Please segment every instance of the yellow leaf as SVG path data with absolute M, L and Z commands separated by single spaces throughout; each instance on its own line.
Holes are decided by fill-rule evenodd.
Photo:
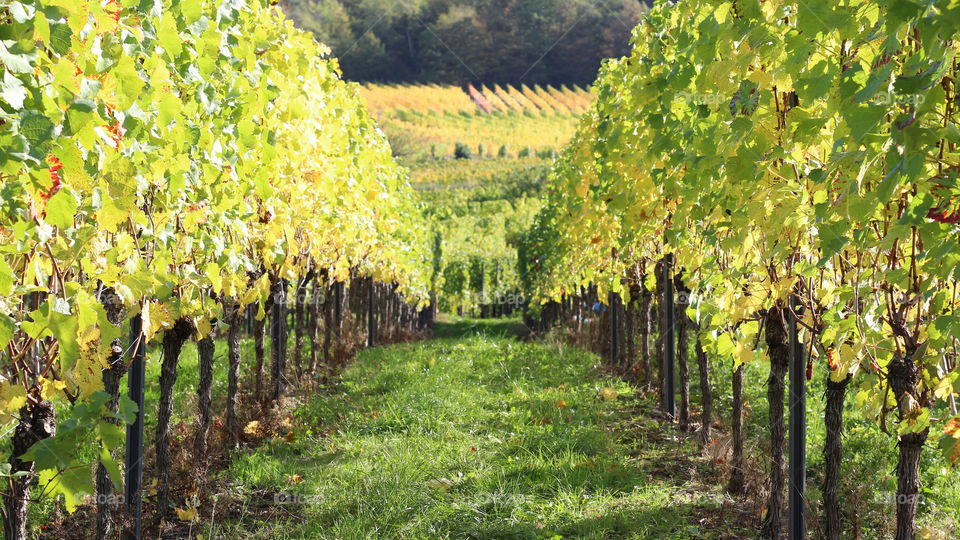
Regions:
M 758 84 L 758 86 L 764 87 L 769 86 L 772 80 L 772 76 L 769 72 L 763 71 L 754 71 L 749 74 L 747 78 L 752 81 Z
M 946 401 L 954 392 L 953 379 L 946 377 L 939 381 L 934 389 L 934 394 L 937 399 Z
M 57 391 L 64 390 L 67 386 L 65 382 L 58 380 L 53 380 L 42 377 L 40 378 L 41 388 L 41 397 L 45 400 L 49 400 L 56 396 Z
M 213 290 L 215 294 L 220 294 L 222 289 L 223 281 L 221 277 L 220 268 L 216 263 L 210 262 L 204 268 L 204 274 L 211 282 Z
M 26 404 L 26 393 L 23 387 L 17 384 L 12 384 L 4 382 L 0 384 L 0 401 L 2 401 L 2 410 L 3 414 L 2 419 L 4 423 L 14 419 L 10 413 L 16 412 Z
M 735 343 L 736 350 L 736 354 L 739 364 L 744 364 L 749 363 L 755 360 L 755 351 L 750 347 L 739 341 Z
M 206 317 L 203 316 L 195 319 L 195 325 L 197 332 L 199 336 L 205 337 L 209 335 L 211 331 L 211 325 L 210 320 Z
M 845 343 L 839 347 L 837 353 L 839 357 L 837 369 L 831 369 L 830 379 L 834 382 L 839 382 L 845 379 L 848 374 L 855 375 L 859 369 L 862 347 L 851 346 Z
M 612 401 L 616 399 L 619 395 L 617 391 L 613 388 L 607 387 L 600 390 L 599 395 L 604 401 Z
M 198 511 L 194 508 L 190 508 L 186 509 L 176 508 L 176 512 L 178 517 L 181 521 L 191 522 L 196 520 L 198 516 Z
M 166 307 L 161 303 L 154 301 L 147 303 L 142 313 L 143 329 L 146 341 L 150 341 L 152 337 L 163 330 L 172 326 L 173 321 Z
M 562 409 L 563 409 L 567 407 L 567 403 L 563 400 L 559 400 L 555 402 L 555 408 Z
M 293 474 L 289 476 L 288 477 L 288 482 L 294 484 L 300 484 L 303 480 L 303 479 L 302 475 L 298 474 Z
M 244 433 L 251 435 L 256 435 L 260 430 L 260 425 L 259 421 L 254 420 L 249 422 L 244 429 Z
M 84 397 L 88 397 L 94 393 L 103 390 L 102 370 L 107 366 L 107 360 L 102 355 L 96 342 L 89 342 L 81 346 L 80 355 L 74 367 L 72 375 L 72 382 L 76 385 L 80 392 Z
M 589 191 L 589 183 L 586 179 L 576 186 L 575 190 L 578 197 L 582 198 L 586 197 Z
M 785 300 L 793 289 L 796 282 L 796 277 L 788 277 L 779 280 L 772 284 L 770 291 L 772 299 L 779 300 Z
M 433 480 L 426 482 L 426 486 L 432 489 L 444 492 L 448 491 L 453 487 L 453 483 L 448 479 L 444 478 Z

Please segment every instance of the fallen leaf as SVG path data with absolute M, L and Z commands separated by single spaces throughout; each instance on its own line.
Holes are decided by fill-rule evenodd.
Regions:
M 260 425 L 259 421 L 254 420 L 249 422 L 244 429 L 244 433 L 251 435 L 256 435 L 260 429 Z
M 607 387 L 600 390 L 599 395 L 603 400 L 608 401 L 612 401 L 616 399 L 619 395 L 617 391 L 613 388 Z
M 196 520 L 198 516 L 197 510 L 194 508 L 190 508 L 186 509 L 176 508 L 176 512 L 178 517 L 181 521 L 191 522 Z
M 446 478 L 439 478 L 441 479 L 431 480 L 426 483 L 427 487 L 440 491 L 445 492 L 449 491 L 453 486 L 453 482 Z
M 293 474 L 288 477 L 288 482 L 294 484 L 300 484 L 303 480 L 303 479 L 302 475 L 298 474 Z

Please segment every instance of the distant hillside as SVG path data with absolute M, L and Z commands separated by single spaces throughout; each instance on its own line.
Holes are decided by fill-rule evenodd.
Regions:
M 588 85 L 593 81 L 602 59 L 627 54 L 630 34 L 646 7 L 638 0 L 283 0 L 284 11 L 302 28 L 313 32 L 317 39 L 331 47 L 333 55 L 339 58 L 346 78 L 356 81 L 396 82 L 435 82 L 561 85 L 568 84 Z
M 388 137 L 395 154 L 413 160 L 425 158 L 464 157 L 525 157 L 534 156 L 551 157 L 574 135 L 578 117 L 590 104 L 592 97 L 589 91 L 576 87 L 504 86 L 498 85 L 464 88 L 448 85 L 387 85 L 367 84 L 360 86 L 358 91 Z

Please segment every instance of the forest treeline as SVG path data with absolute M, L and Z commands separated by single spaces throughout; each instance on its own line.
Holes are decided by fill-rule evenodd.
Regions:
M 339 60 L 346 78 L 354 81 L 466 83 L 591 84 L 602 60 L 627 54 L 630 35 L 646 6 L 639 0 L 283 0 L 284 10 L 301 28 L 311 31 L 318 40 L 328 45 Z

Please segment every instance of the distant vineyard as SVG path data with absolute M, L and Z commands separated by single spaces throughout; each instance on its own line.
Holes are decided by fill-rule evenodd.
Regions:
M 424 112 L 430 111 L 456 113 L 466 112 L 484 114 L 484 109 L 470 96 L 477 93 L 493 108 L 493 112 L 526 112 L 568 115 L 572 114 L 579 115 L 588 107 L 592 99 L 591 91 L 575 86 L 548 87 L 522 85 L 518 87 L 499 85 L 463 88 L 451 85 L 388 85 L 366 84 L 359 87 L 359 94 L 365 100 L 370 111 L 375 113 L 390 112 L 400 109 Z
M 490 160 L 475 162 L 460 160 L 439 160 L 422 164 L 410 170 L 410 181 L 415 190 L 419 191 L 422 200 L 426 192 L 455 189 L 480 188 L 491 188 L 498 184 L 497 180 L 529 169 L 543 167 L 551 163 L 541 158 L 532 157 L 518 160 Z
M 439 158 L 453 155 L 459 151 L 460 157 L 523 157 L 537 154 L 546 157 L 569 142 L 575 131 L 578 117 L 590 104 L 593 94 L 581 88 L 487 86 L 462 88 L 454 86 L 424 85 L 417 86 L 369 85 L 359 86 L 359 94 L 378 118 L 396 154 L 415 158 L 430 157 Z
M 552 162 L 546 159 L 526 158 L 520 159 L 462 160 L 437 160 L 421 164 L 412 171 L 412 182 L 424 205 L 423 214 L 436 235 L 434 289 L 438 294 L 438 307 L 445 312 L 493 316 L 508 314 L 523 303 L 517 264 L 517 246 L 523 233 L 528 230 L 541 206 L 539 194 Z

